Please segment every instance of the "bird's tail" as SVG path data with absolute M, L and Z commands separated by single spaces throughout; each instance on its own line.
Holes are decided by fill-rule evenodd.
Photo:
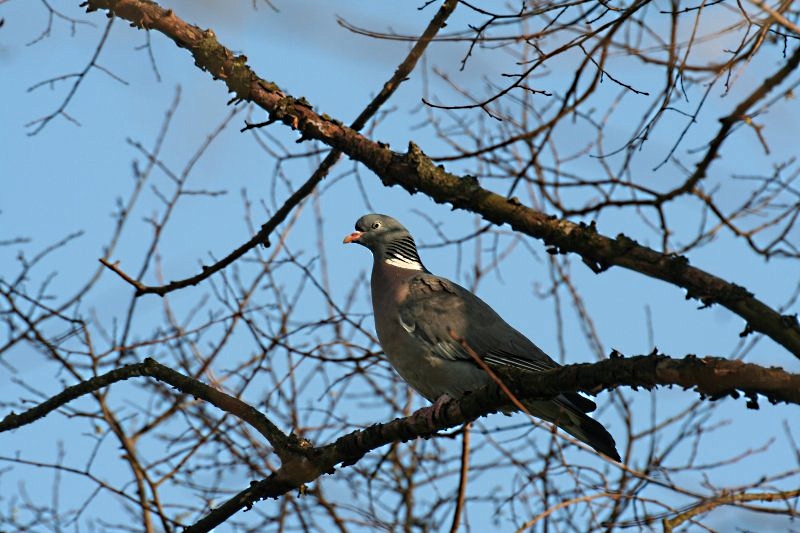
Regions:
M 551 401 L 536 401 L 526 402 L 526 406 L 533 415 L 553 423 L 568 433 L 597 451 L 617 461 L 621 460 L 616 448 L 614 439 L 604 426 L 587 415 L 564 396 Z

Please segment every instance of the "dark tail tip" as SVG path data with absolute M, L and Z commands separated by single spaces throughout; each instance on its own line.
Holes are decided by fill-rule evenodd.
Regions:
M 621 462 L 621 458 L 616 448 L 615 442 L 613 438 L 603 425 L 588 416 L 585 415 L 581 417 L 580 428 L 585 437 L 584 442 L 599 452 L 618 462 Z

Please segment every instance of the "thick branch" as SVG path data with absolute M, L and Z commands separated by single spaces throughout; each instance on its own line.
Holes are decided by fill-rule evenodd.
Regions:
M 298 190 L 294 192 L 253 237 L 213 265 L 203 267 L 200 273 L 190 277 L 158 286 L 148 286 L 130 277 L 115 263 L 100 259 L 101 263 L 114 272 L 136 289 L 135 295 L 156 294 L 163 296 L 168 293 L 182 288 L 195 285 L 223 269 L 260 244 L 269 246 L 269 237 L 278 225 L 282 223 L 295 207 L 313 192 L 316 187 L 328 174 L 330 170 L 338 161 L 342 154 L 342 150 L 332 149 L 314 172 Z M 458 4 L 458 0 L 446 0 L 430 22 L 423 33 L 393 74 L 385 83 L 381 90 L 369 103 L 349 127 L 356 131 L 361 130 L 381 107 L 407 78 L 422 56 L 425 50 L 453 12 Z M 249 124 L 245 129 L 257 126 Z
M 357 463 L 366 453 L 393 442 L 403 442 L 471 421 L 509 406 L 511 402 L 496 383 L 447 405 L 432 417 L 414 415 L 349 433 L 327 445 L 315 447 L 310 443 L 287 436 L 262 414 L 250 405 L 149 359 L 141 363 L 128 365 L 70 387 L 39 405 L 20 414 L 10 413 L 0 423 L 0 432 L 11 430 L 33 422 L 73 400 L 119 381 L 133 377 L 150 376 L 167 383 L 183 392 L 205 400 L 252 425 L 271 443 L 282 462 L 280 469 L 268 478 L 255 483 L 195 524 L 193 531 L 208 531 L 235 513 L 261 499 L 278 496 L 334 471 L 336 465 L 348 466 Z M 623 386 L 650 388 L 675 385 L 691 389 L 712 399 L 745 394 L 749 407 L 758 408 L 757 395 L 763 395 L 772 403 L 784 402 L 800 405 L 800 375 L 788 373 L 779 368 L 766 368 L 752 364 L 718 358 L 689 356 L 677 360 L 659 354 L 626 358 L 615 358 L 591 364 L 575 364 L 536 374 L 498 372 L 509 391 L 517 398 L 547 400 L 563 392 L 574 391 L 597 392 Z
M 701 358 L 691 355 L 679 360 L 661 355 L 648 355 L 628 358 L 609 359 L 596 363 L 574 364 L 535 374 L 498 372 L 505 384 L 516 397 L 527 400 L 548 400 L 564 392 L 582 391 L 594 394 L 622 386 L 651 389 L 657 386 L 679 386 L 692 389 L 703 396 L 714 400 L 729 396 L 736 398 L 743 394 L 749 399 L 748 406 L 757 408 L 756 395 L 763 395 L 772 403 L 790 403 L 800 405 L 800 375 L 789 373 L 779 368 L 766 368 L 753 364 L 712 357 Z M 389 442 L 406 441 L 425 434 L 425 420 L 410 423 L 414 416 L 346 435 L 324 449 L 339 449 L 336 453 L 347 464 L 353 464 L 366 452 Z M 434 419 L 436 430 L 454 426 L 494 412 L 511 402 L 494 382 L 490 387 L 472 394 L 442 410 L 440 419 Z
M 639 244 L 622 234 L 613 239 L 599 234 L 594 227 L 558 219 L 520 204 L 519 200 L 507 198 L 482 188 L 472 176 L 461 178 L 438 167 L 413 143 L 406 154 L 393 152 L 385 145 L 371 140 L 331 118 L 315 113 L 308 102 L 288 96 L 273 83 L 261 79 L 248 67 L 244 56 L 237 56 L 218 43 L 212 31 L 204 31 L 181 20 L 170 10 L 166 10 L 153 3 L 139 0 L 89 0 L 89 9 L 108 9 L 139 27 L 156 29 L 191 51 L 198 66 L 224 81 L 237 98 L 252 101 L 267 111 L 271 121 L 280 121 L 299 131 L 303 138 L 319 140 L 361 162 L 376 173 L 386 185 L 400 185 L 411 193 L 422 192 L 438 202 L 477 213 L 495 224 L 508 223 L 516 230 L 541 240 L 558 252 L 572 252 L 581 255 L 585 263 L 597 273 L 613 266 L 621 266 L 684 288 L 688 297 L 698 299 L 706 305 L 717 303 L 746 319 L 745 333 L 756 331 L 765 334 L 800 358 L 800 327 L 796 316 L 784 316 L 763 303 L 744 288 L 689 265 L 686 257 L 662 254 Z
M 651 355 L 622 359 L 612 359 L 592 364 L 571 365 L 543 373 L 505 376 L 506 383 L 516 396 L 527 399 L 549 399 L 562 392 L 579 390 L 596 391 L 622 385 L 650 388 L 660 385 L 676 385 L 694 389 L 703 395 L 713 398 L 731 395 L 737 398 L 741 390 L 750 400 L 749 405 L 754 407 L 756 394 L 764 394 L 770 401 L 800 404 L 800 375 L 790 374 L 778 368 L 764 368 L 738 361 L 690 356 L 680 360 L 662 356 Z M 277 474 L 251 485 L 188 529 L 193 532 L 209 531 L 243 508 L 248 508 L 258 500 L 277 497 L 315 479 L 324 473 L 333 473 L 336 465 L 348 466 L 357 463 L 366 453 L 392 442 L 403 442 L 476 419 L 510 404 L 494 384 L 457 402 L 450 402 L 433 419 L 414 415 L 346 434 L 327 446 L 310 448 L 304 460 L 298 463 L 299 472 L 287 472 L 284 466 Z
M 677 385 L 695 390 L 702 395 L 714 399 L 728 396 L 739 397 L 740 391 L 749 398 L 748 406 L 757 408 L 756 395 L 763 394 L 772 402 L 800 403 L 800 375 L 788 373 L 778 368 L 765 368 L 751 364 L 719 358 L 688 356 L 681 360 L 658 355 L 628 358 L 609 359 L 598 363 L 570 365 L 542 373 L 507 375 L 503 376 L 505 383 L 514 395 L 520 398 L 545 400 L 567 391 L 598 391 L 626 385 L 634 388 Z M 325 446 L 309 448 L 303 461 L 298 462 L 298 471 L 288 472 L 285 464 L 276 475 L 255 483 L 210 513 L 186 531 L 209 531 L 226 520 L 238 510 L 249 507 L 258 500 L 276 497 L 312 481 L 324 473 L 333 473 L 336 465 L 347 466 L 357 463 L 365 454 L 387 444 L 431 435 L 436 431 L 456 426 L 494 412 L 511 404 L 494 382 L 491 386 L 447 404 L 433 417 L 413 415 L 350 433 Z

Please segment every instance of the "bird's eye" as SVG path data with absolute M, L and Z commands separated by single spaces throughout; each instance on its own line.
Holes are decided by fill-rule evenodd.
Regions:
M 373 223 L 371 227 L 373 228 L 371 229 L 378 229 L 381 225 L 381 223 L 377 221 Z

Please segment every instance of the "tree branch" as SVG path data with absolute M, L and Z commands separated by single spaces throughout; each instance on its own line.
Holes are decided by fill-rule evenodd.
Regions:
M 120 381 L 134 377 L 149 376 L 169 384 L 187 394 L 192 394 L 241 419 L 257 429 L 272 445 L 283 464 L 272 476 L 257 482 L 208 514 L 187 531 L 208 531 L 240 510 L 262 499 L 275 497 L 299 488 L 325 474 L 332 474 L 338 464 L 344 467 L 354 464 L 369 452 L 392 442 L 403 442 L 475 420 L 509 406 L 508 396 L 494 383 L 459 400 L 450 402 L 432 416 L 410 416 L 349 433 L 329 444 L 316 447 L 307 441 L 288 436 L 252 406 L 148 358 L 141 363 L 128 365 L 70 387 L 39 405 L 20 414 L 10 413 L 0 423 L 0 433 L 32 423 L 74 399 Z M 789 373 L 779 368 L 766 368 L 752 364 L 712 357 L 700 358 L 691 355 L 681 359 L 653 354 L 628 358 L 614 358 L 595 363 L 569 365 L 545 372 L 529 373 L 498 371 L 505 385 L 516 397 L 528 400 L 548 400 L 564 392 L 581 391 L 594 393 L 623 386 L 651 388 L 676 385 L 694 390 L 703 396 L 713 399 L 744 394 L 748 399 L 748 407 L 758 408 L 757 395 L 763 395 L 772 403 L 784 402 L 800 405 L 800 375 Z
M 101 263 L 114 272 L 136 289 L 135 295 L 154 294 L 161 296 L 178 289 L 195 285 L 223 269 L 260 244 L 269 246 L 269 235 L 284 221 L 291 211 L 313 192 L 316 187 L 328 174 L 330 170 L 340 159 L 342 151 L 334 148 L 325 158 L 305 183 L 291 195 L 272 217 L 267 221 L 253 237 L 222 259 L 210 266 L 203 266 L 199 274 L 159 286 L 148 286 L 129 276 L 115 263 L 100 259 Z M 361 130 L 381 107 L 407 78 L 439 30 L 446 25 L 446 21 L 458 5 L 458 0 L 446 0 L 408 54 L 379 92 L 352 123 L 350 128 L 355 131 Z M 248 124 L 244 129 L 249 129 L 257 126 Z
M 783 315 L 768 306 L 742 287 L 689 265 L 686 257 L 660 253 L 642 245 L 622 234 L 612 238 L 599 234 L 595 226 L 571 223 L 522 205 L 514 198 L 510 199 L 482 188 L 473 176 L 458 177 L 437 166 L 412 142 L 406 154 L 394 152 L 385 145 L 367 138 L 327 116 L 316 114 L 307 101 L 289 96 L 273 83 L 259 78 L 246 64 L 246 56 L 236 56 L 217 41 L 213 31 L 200 29 L 178 18 L 172 10 L 163 9 L 155 3 L 138 0 L 89 0 L 83 4 L 90 10 L 105 9 L 141 28 L 158 30 L 191 52 L 197 65 L 225 83 L 238 99 L 251 101 L 269 112 L 270 122 L 280 121 L 301 133 L 301 139 L 319 140 L 361 162 L 376 173 L 386 186 L 399 185 L 411 193 L 422 192 L 439 203 L 450 203 L 453 207 L 474 212 L 499 225 L 507 223 L 514 229 L 543 241 L 555 253 L 577 253 L 594 272 L 599 273 L 613 266 L 620 266 L 684 288 L 688 298 L 699 299 L 706 307 L 716 302 L 742 317 L 747 323 L 742 335 L 757 331 L 765 334 L 800 358 L 800 326 L 795 315 Z
M 765 368 L 751 364 L 719 358 L 689 356 L 677 360 L 659 354 L 628 358 L 609 359 L 597 363 L 568 365 L 544 373 L 504 375 L 505 383 L 517 397 L 529 400 L 547 400 L 563 392 L 578 391 L 597 391 L 624 385 L 634 388 L 676 385 L 693 389 L 704 396 L 715 400 L 728 395 L 739 398 L 739 390 L 749 398 L 748 406 L 757 408 L 756 395 L 763 394 L 772 402 L 800 403 L 800 375 L 788 373 L 778 368 Z M 365 454 L 389 443 L 430 436 L 437 431 L 456 426 L 495 412 L 510 403 L 496 383 L 446 405 L 431 417 L 412 415 L 350 433 L 327 445 L 309 449 L 299 474 L 294 472 L 289 479 L 284 466 L 277 474 L 253 484 L 186 530 L 193 532 L 209 531 L 243 508 L 248 508 L 261 499 L 274 498 L 285 492 L 296 490 L 324 473 L 333 474 L 336 464 L 344 467 L 357 463 Z
M 721 505 L 729 505 L 746 502 L 761 501 L 786 501 L 800 497 L 800 489 L 796 490 L 770 493 L 747 493 L 725 494 L 719 497 L 713 498 L 693 506 L 688 510 L 677 515 L 669 519 L 666 518 L 662 520 L 662 524 L 664 533 L 672 533 L 676 527 L 698 515 L 706 513 Z
M 137 377 L 149 376 L 166 383 L 186 394 L 202 399 L 248 423 L 270 442 L 279 458 L 283 460 L 289 459 L 295 445 L 295 439 L 284 434 L 270 420 L 249 404 L 161 364 L 151 358 L 147 358 L 142 362 L 123 366 L 66 388 L 61 392 L 38 405 L 20 414 L 10 412 L 0 423 L 0 433 L 21 427 L 33 423 L 75 399 L 99 390 L 117 382 Z

